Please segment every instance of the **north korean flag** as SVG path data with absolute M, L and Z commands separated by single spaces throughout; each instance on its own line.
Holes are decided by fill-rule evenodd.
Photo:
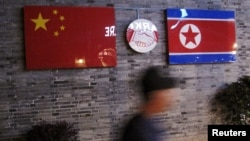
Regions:
M 206 63 L 211 63 L 236 62 L 236 45 L 235 16 L 235 11 L 209 10 L 184 9 L 166 9 L 167 26 L 167 30 L 168 36 L 167 36 L 169 56 L 169 64 L 183 64 Z
M 30 70 L 39 69 L 81 68 L 100 67 L 111 67 L 116 66 L 116 44 L 115 21 L 115 12 L 113 7 L 93 7 L 49 6 L 24 6 L 24 28 L 25 42 L 26 64 L 26 68 Z

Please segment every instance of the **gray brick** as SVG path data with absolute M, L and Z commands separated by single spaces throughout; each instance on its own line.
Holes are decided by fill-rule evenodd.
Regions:
M 108 0 L 28 0 L 24 1 L 8 0 L 0 0 L 0 94 L 0 127 L 0 140 L 13 140 L 26 131 L 33 125 L 42 120 L 53 121 L 64 120 L 71 121 L 76 123 L 76 128 L 79 129 L 79 141 L 101 141 L 118 140 L 122 128 L 124 124 L 133 114 L 139 110 L 140 98 L 140 90 L 137 78 L 141 75 L 141 71 L 146 67 L 152 65 L 157 65 L 162 66 L 164 73 L 178 77 L 182 80 L 180 85 L 181 89 L 178 98 L 175 102 L 176 107 L 165 113 L 162 113 L 158 120 L 168 131 L 165 136 L 173 141 L 182 140 L 187 138 L 191 141 L 197 141 L 206 137 L 208 124 L 220 121 L 217 119 L 213 119 L 209 111 L 209 100 L 220 87 L 227 83 L 234 82 L 242 75 L 250 75 L 249 56 L 250 51 L 249 42 L 250 35 L 249 20 L 249 12 L 250 1 L 229 0 L 225 1 L 217 0 L 203 1 L 205 0 L 157 0 L 153 1 L 145 0 L 126 0 L 122 1 Z M 26 5 L 55 5 L 78 6 L 101 6 L 114 5 L 115 9 L 117 37 L 116 36 L 117 54 L 117 66 L 113 68 L 71 69 L 65 69 L 30 71 L 25 70 L 25 52 L 24 45 L 22 8 Z M 235 10 L 236 14 L 236 28 L 238 49 L 237 62 L 224 64 L 174 65 L 168 65 L 166 61 L 167 54 L 164 10 L 168 7 L 206 9 Z M 155 49 L 148 53 L 142 54 L 133 51 L 126 42 L 125 35 L 126 29 L 130 22 L 137 19 L 137 12 L 136 8 L 141 8 L 139 11 L 139 17 L 148 19 L 153 21 L 159 32 L 159 42 Z M 198 135 L 200 138 L 193 138 Z

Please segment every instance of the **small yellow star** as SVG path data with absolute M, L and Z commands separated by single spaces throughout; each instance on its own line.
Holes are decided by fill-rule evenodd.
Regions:
M 47 30 L 46 25 L 45 24 L 51 19 L 43 19 L 42 15 L 40 12 L 37 19 L 32 19 L 30 20 L 36 24 L 35 29 L 35 31 L 39 29 L 40 28 L 45 29 L 43 30 Z
M 53 14 L 56 15 L 58 14 L 58 12 L 55 8 L 55 10 L 53 10 Z
M 59 36 L 59 32 L 57 31 L 55 31 L 54 33 L 54 37 L 55 35 L 56 37 Z
M 60 30 L 63 31 L 65 30 L 65 26 L 61 25 L 63 26 L 60 26 Z
M 60 20 L 63 21 L 65 20 L 64 16 L 60 16 Z

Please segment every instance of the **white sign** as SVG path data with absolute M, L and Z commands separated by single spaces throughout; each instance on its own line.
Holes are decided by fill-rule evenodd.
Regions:
M 156 27 L 151 21 L 144 19 L 139 19 L 135 20 L 128 26 L 126 36 L 128 42 L 131 48 L 137 52 L 141 53 L 145 53 L 151 51 L 157 45 L 158 39 L 158 32 Z

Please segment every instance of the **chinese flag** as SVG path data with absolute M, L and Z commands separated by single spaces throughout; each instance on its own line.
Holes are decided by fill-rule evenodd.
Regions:
M 168 39 L 169 61 L 170 64 L 208 63 L 213 63 L 234 62 L 236 59 L 236 44 L 235 15 L 234 11 L 207 10 L 187 9 L 170 9 L 172 8 L 166 10 L 167 23 Z
M 110 7 L 70 7 L 48 6 L 24 6 L 24 11 L 25 44 L 26 60 L 26 69 L 43 69 L 64 68 L 109 67 L 116 66 L 116 46 L 115 19 L 114 8 Z

